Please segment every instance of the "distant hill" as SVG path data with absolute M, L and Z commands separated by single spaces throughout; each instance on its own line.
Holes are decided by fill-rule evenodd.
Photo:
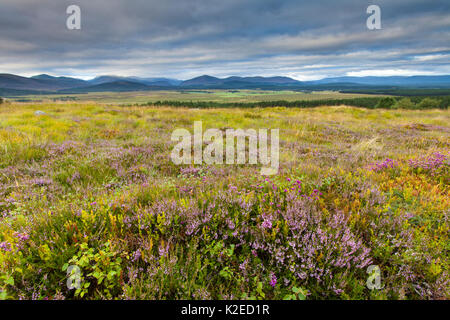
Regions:
M 262 77 L 258 76 L 254 77 L 241 77 L 233 76 L 225 79 L 225 83 L 228 82 L 235 81 L 239 81 L 251 83 L 270 84 L 293 84 L 297 85 L 302 83 L 301 82 L 288 77 L 283 77 L 279 76 L 273 77 Z
M 41 80 L 41 82 L 50 85 L 54 86 L 56 88 L 61 89 L 79 87 L 84 86 L 88 83 L 87 82 L 83 80 L 69 77 L 55 77 L 44 74 L 34 76 L 29 79 L 34 79 Z
M 424 89 L 428 90 L 450 89 L 450 75 L 439 76 L 383 77 L 343 77 L 327 78 L 319 80 L 302 82 L 288 77 L 279 76 L 271 77 L 263 77 L 259 76 L 249 77 L 232 76 L 225 78 L 219 78 L 207 75 L 200 76 L 185 81 L 163 77 L 157 78 L 125 77 L 106 75 L 100 76 L 88 81 L 69 77 L 57 77 L 45 74 L 37 75 L 29 78 L 10 74 L 0 74 L 0 92 L 3 96 L 34 94 L 65 93 L 79 93 L 113 91 L 119 92 L 130 91 L 161 90 L 220 89 L 251 89 L 274 90 L 325 90 L 363 92 L 397 92 L 405 89 L 409 90 Z
M 58 88 L 44 80 L 27 78 L 11 74 L 0 74 L 0 88 L 5 89 L 28 90 L 57 90 Z
M 0 88 L 3 89 L 28 90 L 39 91 L 54 91 L 67 88 L 71 88 L 86 85 L 84 81 L 79 79 L 64 77 L 53 77 L 46 75 L 40 75 L 29 78 L 19 76 L 11 74 L 0 74 Z
M 345 89 L 366 87 L 370 88 L 374 87 L 385 88 L 400 87 L 423 88 L 450 88 L 450 76 L 446 75 L 442 76 L 414 76 L 406 77 L 402 76 L 388 77 L 345 77 L 327 78 L 315 81 L 310 81 L 302 82 L 286 77 L 239 77 L 235 76 L 222 79 L 205 75 L 181 82 L 181 87 L 198 88 L 213 88 L 230 89 L 239 88 L 243 89 L 277 87 L 314 89 L 321 90 L 345 88 Z
M 162 90 L 166 90 L 171 88 L 162 86 L 152 85 L 148 85 L 141 83 L 123 80 L 118 81 L 103 83 L 95 85 L 76 88 L 57 91 L 60 93 L 77 93 L 100 92 L 124 92 L 139 91 Z
M 143 83 L 151 85 L 173 86 L 178 86 L 184 81 L 170 78 L 148 78 L 132 77 L 128 77 L 129 80 Z
M 95 78 L 87 81 L 87 85 L 97 85 L 105 83 L 109 83 L 119 81 L 126 81 L 126 78 L 124 77 L 110 76 L 99 76 Z
M 71 89 L 61 90 L 58 92 L 65 93 L 76 93 L 99 92 L 111 92 L 109 91 L 115 92 L 136 91 L 140 91 L 149 90 L 149 86 L 140 83 L 127 81 L 123 80 L 118 80 L 118 81 L 102 83 L 94 85 Z
M 183 81 L 181 84 L 182 87 L 195 86 L 210 86 L 219 85 L 223 83 L 223 80 L 218 78 L 207 75 L 203 75 L 189 80 Z
M 86 82 L 91 85 L 114 82 L 119 81 L 126 81 L 139 83 L 148 85 L 171 86 L 177 86 L 183 81 L 174 79 L 166 78 L 150 78 L 130 77 L 108 76 L 100 76 Z
M 358 77 L 345 77 L 327 78 L 315 81 L 308 82 L 308 84 L 328 84 L 349 83 L 366 85 L 375 86 L 399 86 L 403 87 L 412 86 L 420 88 L 421 87 L 450 87 L 450 75 L 444 75 L 442 76 L 398 76 L 378 77 L 374 76 Z
M 254 88 L 262 85 L 263 86 L 272 85 L 270 86 L 287 85 L 300 85 L 302 82 L 286 77 L 242 77 L 234 76 L 222 79 L 206 75 L 205 75 L 188 80 L 184 81 L 179 85 L 182 87 L 197 87 L 216 88 Z

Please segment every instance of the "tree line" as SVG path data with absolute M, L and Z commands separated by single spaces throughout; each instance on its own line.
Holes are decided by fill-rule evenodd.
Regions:
M 301 100 L 293 101 L 278 100 L 274 101 L 244 102 L 226 102 L 204 101 L 162 101 L 150 102 L 140 105 L 151 106 L 168 106 L 177 107 L 200 108 L 254 108 L 259 107 L 263 108 L 268 107 L 306 108 L 322 106 L 336 106 L 343 105 L 373 109 L 432 109 L 436 108 L 441 109 L 447 109 L 450 103 L 450 96 L 434 97 L 416 97 L 366 97 L 346 99 Z

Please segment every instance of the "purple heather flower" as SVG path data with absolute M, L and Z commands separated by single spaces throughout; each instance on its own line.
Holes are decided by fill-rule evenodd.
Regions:
M 371 166 L 370 169 L 372 171 L 379 172 L 384 170 L 387 169 L 396 167 L 398 164 L 397 162 L 389 158 L 388 158 L 381 162 L 377 163 Z
M 444 166 L 449 163 L 448 162 L 447 158 L 445 155 L 438 153 L 433 153 L 433 154 L 425 158 L 421 158 L 416 160 L 411 159 L 407 162 L 409 162 L 409 166 L 415 169 L 420 168 L 425 170 L 429 170 L 433 173 L 438 169 Z
M 272 223 L 269 219 L 265 219 L 262 224 L 262 227 L 266 229 L 268 229 L 272 228 Z
M 141 254 L 140 249 L 138 249 L 134 252 L 132 260 L 135 262 L 141 257 Z
M 4 249 L 2 250 L 9 252 L 11 251 L 11 244 L 7 242 L 0 242 L 0 249 Z
M 28 234 L 24 233 L 15 233 L 15 236 L 21 240 L 21 241 L 25 241 L 29 239 L 31 237 Z
M 269 283 L 272 287 L 275 287 L 277 283 L 277 278 L 275 274 L 273 272 L 271 275 L 271 279 Z

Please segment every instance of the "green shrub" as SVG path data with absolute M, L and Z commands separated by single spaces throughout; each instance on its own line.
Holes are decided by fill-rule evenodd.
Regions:
M 419 103 L 418 107 L 422 109 L 431 108 L 439 108 L 440 104 L 440 101 L 436 99 L 429 98 L 425 98 Z
M 387 97 L 380 100 L 377 105 L 377 108 L 389 109 L 393 107 L 396 103 L 396 100 L 394 98 L 390 97 Z
M 79 246 L 79 252 L 67 263 L 63 266 L 62 270 L 65 271 L 69 268 L 69 264 L 78 266 L 81 270 L 82 273 L 80 278 L 82 286 L 75 291 L 75 297 L 83 297 L 94 291 L 101 296 L 110 299 L 120 292 L 120 280 L 122 273 L 122 258 L 114 251 L 110 242 L 108 240 L 102 249 L 89 248 L 87 243 L 81 243 Z
M 415 108 L 415 104 L 412 102 L 410 98 L 403 98 L 396 102 L 396 108 L 405 109 L 413 109 Z

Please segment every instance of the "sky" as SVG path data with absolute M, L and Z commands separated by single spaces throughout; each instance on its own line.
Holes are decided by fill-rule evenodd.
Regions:
M 437 75 L 450 73 L 450 0 L 376 0 L 372 1 L 346 0 L 156 0 L 0 0 L 0 72 L 29 76 L 43 73 L 59 76 L 73 76 L 87 79 L 102 75 L 178 78 L 183 80 L 206 74 L 219 77 L 236 76 L 288 76 L 303 81 L 339 76 Z M 369 30 L 366 25 L 368 5 L 378 5 L 381 10 L 381 30 Z M 81 10 L 81 30 L 68 30 L 66 8 L 71 5 L 78 5 Z

